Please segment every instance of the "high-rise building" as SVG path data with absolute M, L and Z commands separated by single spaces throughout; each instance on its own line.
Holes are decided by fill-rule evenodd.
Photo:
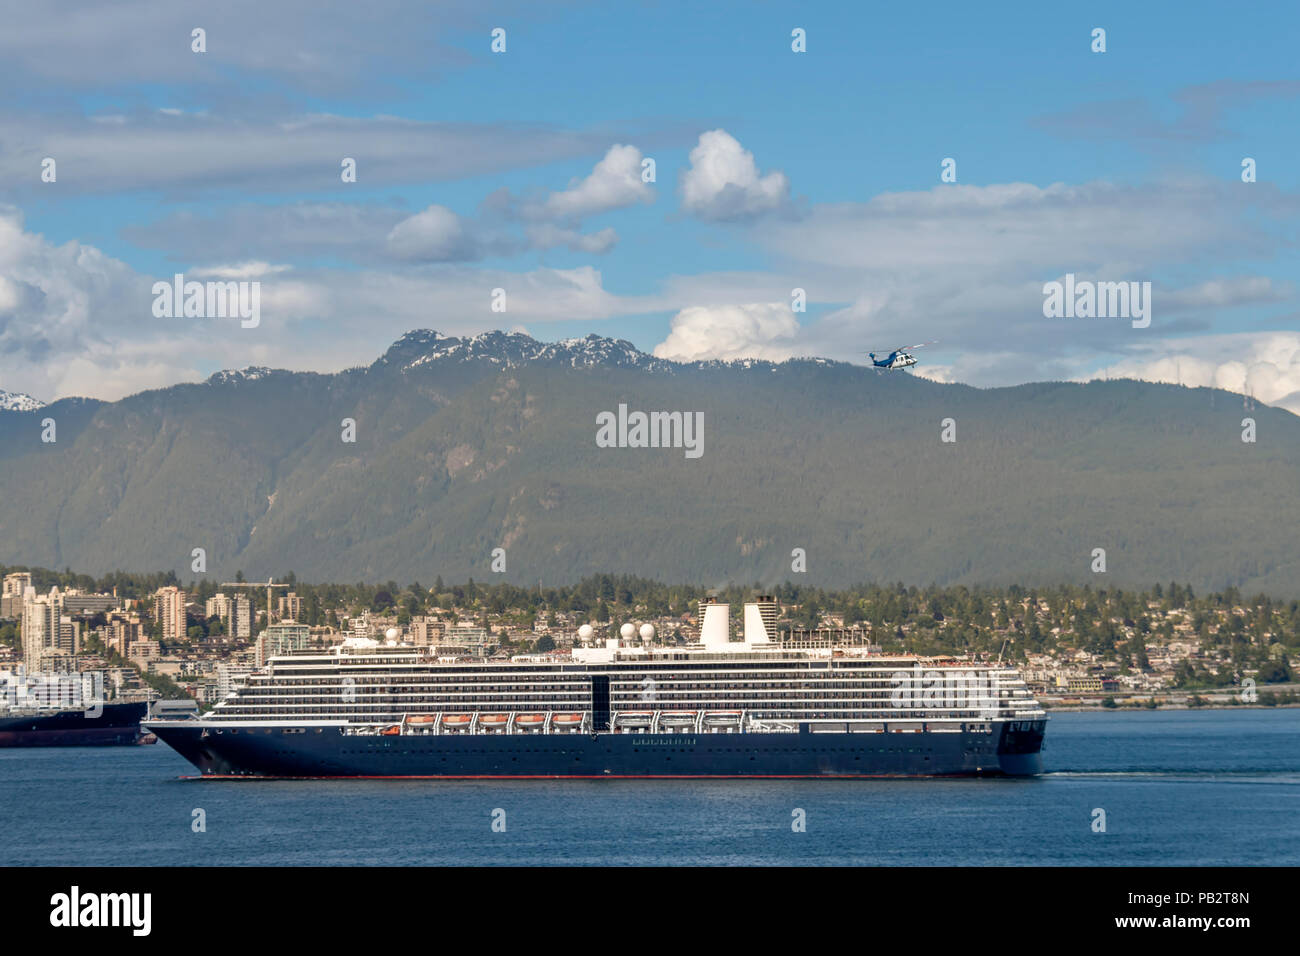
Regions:
M 471 624 L 457 624 L 445 628 L 441 639 L 436 646 L 436 653 L 440 655 L 473 656 L 483 657 L 487 655 L 488 638 L 487 629 Z
M 236 638 L 251 641 L 253 629 L 252 607 L 250 599 L 244 595 L 236 595 L 232 600 L 232 615 L 233 623 L 230 629 Z
M 225 663 L 221 663 L 216 666 L 217 681 L 215 686 L 218 699 L 223 699 L 235 693 L 237 688 L 244 685 L 251 671 L 248 667 Z
M 409 626 L 412 643 L 418 646 L 427 646 L 441 644 L 446 631 L 446 625 L 442 621 L 425 616 L 417 616 L 412 618 Z
M 297 622 L 301 620 L 302 610 L 302 599 L 293 591 L 277 599 L 277 613 L 282 620 Z
M 48 596 L 37 596 L 35 589 L 29 586 L 24 595 L 21 634 L 24 662 L 29 673 L 42 669 L 42 658 L 52 655 L 67 655 L 76 653 L 78 632 L 70 620 L 64 620 L 62 597 L 57 587 L 52 588 Z
M 79 616 L 92 616 L 98 613 L 106 613 L 121 607 L 121 601 L 116 595 L 106 594 L 89 594 L 74 590 L 68 590 L 63 593 L 63 603 L 65 611 L 70 615 Z
M 31 581 L 31 574 L 26 572 L 14 572 L 4 576 L 2 585 L 0 585 L 0 593 L 6 596 L 13 595 L 24 596 L 27 588 L 32 586 Z
M 101 629 L 104 633 L 103 639 L 106 646 L 111 650 L 125 657 L 131 644 L 144 636 L 141 622 L 136 612 L 114 612 L 110 618 L 106 626 Z
M 162 627 L 162 640 L 173 641 L 183 639 L 186 635 L 187 626 L 185 610 L 186 594 L 174 585 L 158 589 L 155 595 L 155 615 Z
M 157 641 L 146 639 L 131 642 L 128 651 L 128 659 L 143 662 L 155 659 L 159 656 L 160 649 Z
M 18 619 L 22 617 L 24 600 L 27 589 L 31 587 L 31 574 L 24 572 L 16 572 L 4 576 L 3 581 L 0 585 L 0 618 Z
M 205 617 L 210 618 L 217 617 L 224 623 L 228 625 L 231 617 L 232 605 L 231 599 L 226 594 L 219 592 L 205 602 Z
M 291 623 L 280 623 L 271 625 L 258 637 L 256 665 L 261 667 L 271 658 L 290 654 L 308 648 L 310 639 L 310 628 L 306 625 Z

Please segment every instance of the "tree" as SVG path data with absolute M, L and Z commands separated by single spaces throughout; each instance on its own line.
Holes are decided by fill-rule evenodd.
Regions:
M 1259 668 L 1258 678 L 1261 683 L 1288 683 L 1294 678 L 1287 658 L 1283 657 L 1277 661 L 1264 664 Z

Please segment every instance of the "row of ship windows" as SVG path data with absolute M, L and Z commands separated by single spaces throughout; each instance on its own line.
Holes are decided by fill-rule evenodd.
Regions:
M 433 678 L 427 675 L 379 675 L 288 678 L 278 674 L 272 675 L 252 675 L 249 682 L 277 686 L 340 686 L 344 680 L 350 680 L 353 686 L 415 685 L 420 686 L 480 686 L 484 684 L 505 688 L 524 688 L 542 686 L 589 687 L 590 681 L 585 677 L 550 680 L 520 679 L 525 675 L 500 675 L 489 678 L 467 678 L 460 676 Z M 692 681 L 649 673 L 611 679 L 611 686 L 638 686 L 647 678 L 666 685 L 696 687 L 717 685 L 760 686 L 780 682 L 787 686 L 849 686 L 896 687 L 908 683 L 888 674 L 877 678 L 846 677 L 809 679 L 790 675 L 745 675 L 743 680 L 734 675 L 719 674 L 708 680 L 701 680 L 705 675 L 693 675 Z M 960 686 L 961 680 L 932 682 L 919 675 L 909 683 L 919 687 Z M 996 681 L 999 686 L 1025 686 L 1019 681 Z
M 965 673 L 1003 675 L 1019 673 L 1009 668 L 928 666 L 912 667 L 896 662 L 840 663 L 830 666 L 809 662 L 775 659 L 748 661 L 725 660 L 686 661 L 638 660 L 583 665 L 549 666 L 528 663 L 518 664 L 491 663 L 478 665 L 462 664 L 452 666 L 409 663 L 381 664 L 372 661 L 337 665 L 331 662 L 311 664 L 279 658 L 272 661 L 271 666 L 277 673 L 294 674 L 342 672 L 390 674 L 427 673 L 433 675 L 447 674 L 489 678 L 502 674 L 562 674 L 577 677 L 647 671 L 710 671 L 724 673 L 751 671 L 806 671 L 813 672 L 862 671 L 882 673 L 913 672 Z
M 1030 700 L 1028 695 L 1004 691 L 999 694 L 941 691 L 910 693 L 894 688 L 831 687 L 826 685 L 810 688 L 770 684 L 751 687 L 735 685 L 697 686 L 657 685 L 651 687 L 611 688 L 610 700 L 631 702 L 664 699 L 773 697 L 777 698 L 889 700 L 904 698 L 932 701 L 985 701 Z M 386 699 L 415 702 L 427 700 L 496 700 L 525 699 L 590 700 L 590 688 L 519 688 L 463 689 L 433 688 L 421 689 L 353 687 L 321 688 L 270 688 L 253 686 L 239 689 L 234 696 L 239 700 L 352 701 L 371 699 Z
M 335 698 L 228 698 L 217 707 L 217 714 L 227 714 L 252 710 L 286 712 L 300 709 L 309 712 L 347 713 L 379 710 L 416 713 L 461 712 L 466 710 L 507 711 L 556 710 L 561 711 L 590 709 L 590 698 L 507 697 L 432 701 L 426 699 L 408 700 L 381 698 L 366 700 L 342 700 Z M 1034 709 L 1031 701 L 983 699 L 963 700 L 910 701 L 842 696 L 726 696 L 704 697 L 683 695 L 679 696 L 657 696 L 652 700 L 633 698 L 610 701 L 610 709 L 635 712 L 661 710 L 800 708 L 822 706 L 850 707 L 867 711 L 893 712 L 900 709 L 942 709 L 957 710 L 980 709 Z
M 850 721 L 862 719 L 862 713 L 858 711 L 809 712 L 805 711 L 786 711 L 766 712 L 754 716 L 766 720 L 813 720 L 817 719 Z M 887 716 L 891 719 L 936 719 L 949 720 L 954 719 L 987 718 L 989 714 L 976 711 L 947 711 L 940 717 L 932 711 L 892 711 Z M 403 715 L 390 712 L 379 712 L 362 716 L 378 723 L 399 723 Z M 308 715 L 299 712 L 289 715 L 279 715 L 262 711 L 251 711 L 245 714 L 238 715 L 240 719 L 248 717 L 300 717 Z M 1001 717 L 1011 717 L 1011 713 L 1003 713 Z M 285 733 L 303 731 L 284 730 Z M 233 714 L 229 719 L 237 719 Z M 239 730 L 230 730 L 235 734 Z

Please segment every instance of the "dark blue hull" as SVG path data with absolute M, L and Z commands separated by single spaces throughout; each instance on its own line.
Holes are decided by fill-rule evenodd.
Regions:
M 680 733 L 361 735 L 343 734 L 339 727 L 222 727 L 151 723 L 146 726 L 208 776 L 283 777 L 603 778 L 608 777 L 844 777 L 943 775 L 1030 775 L 1040 773 L 1044 720 L 994 723 L 993 732 L 823 733 Z
M 138 742 L 141 736 L 140 723 L 145 718 L 148 706 L 145 702 L 105 703 L 97 716 L 90 716 L 81 710 L 70 710 L 49 714 L 0 717 L 0 747 L 71 746 L 130 745 Z

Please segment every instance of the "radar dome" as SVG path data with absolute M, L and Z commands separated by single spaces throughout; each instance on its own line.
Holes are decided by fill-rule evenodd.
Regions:
M 654 626 L 648 623 L 646 623 L 640 626 L 639 632 L 641 639 L 648 642 L 654 638 L 656 632 Z
M 590 624 L 583 624 L 578 629 L 578 635 L 580 639 L 587 640 L 591 638 L 594 632 L 594 630 Z
M 395 640 L 400 636 L 400 632 L 396 627 L 391 627 L 386 630 L 385 635 L 388 640 Z
M 624 639 L 631 639 L 636 632 L 635 626 L 630 622 L 622 625 L 619 632 Z

